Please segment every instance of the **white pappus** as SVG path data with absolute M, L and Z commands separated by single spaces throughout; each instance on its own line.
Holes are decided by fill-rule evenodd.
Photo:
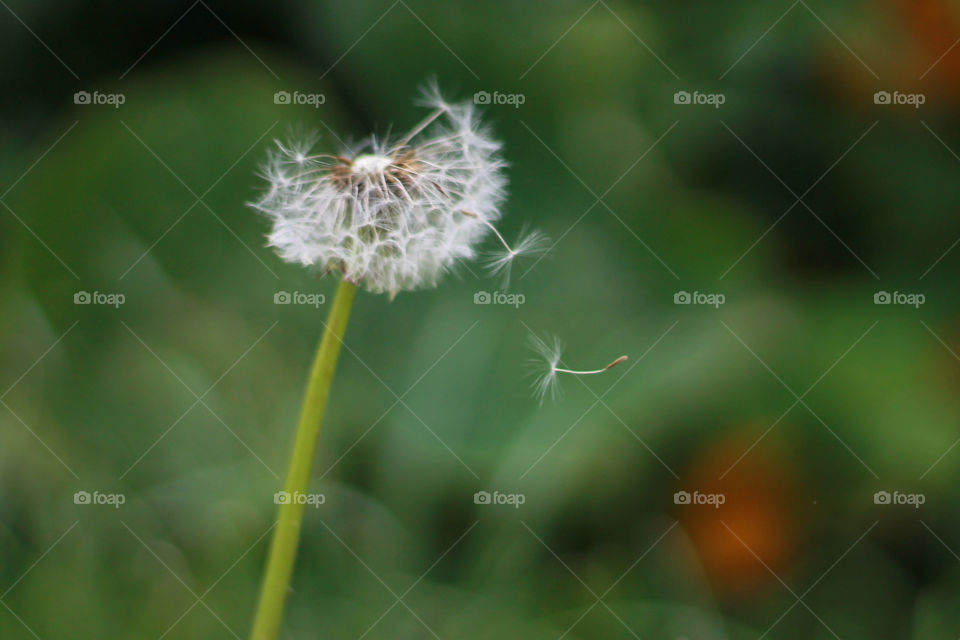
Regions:
M 289 145 L 278 142 L 263 172 L 269 188 L 252 206 L 270 219 L 273 225 L 267 241 L 285 261 L 314 266 L 325 272 L 340 271 L 344 278 L 374 293 L 387 293 L 392 297 L 401 291 L 435 286 L 442 275 L 459 260 L 475 259 L 477 246 L 492 229 L 505 250 L 489 260 L 488 265 L 497 273 L 508 275 L 511 264 L 517 256 L 543 250 L 545 243 L 537 232 L 519 240 L 512 248 L 492 224 L 499 219 L 507 182 L 500 144 L 481 123 L 473 103 L 448 104 L 435 89 L 429 90 L 423 103 L 433 111 L 408 133 L 396 139 L 371 138 L 362 145 L 337 155 L 312 153 L 313 140 L 302 140 Z

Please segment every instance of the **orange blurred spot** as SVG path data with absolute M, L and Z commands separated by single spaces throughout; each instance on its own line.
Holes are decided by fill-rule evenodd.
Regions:
M 836 80 L 840 91 L 851 100 L 861 101 L 863 94 L 876 88 L 930 94 L 952 105 L 960 102 L 960 9 L 951 0 L 874 0 L 874 11 L 865 12 L 859 26 L 860 31 L 849 34 L 849 45 L 879 76 L 882 87 L 877 87 L 877 80 L 843 49 L 837 49 L 832 42 L 824 46 L 826 58 L 823 70 L 826 77 Z
M 728 436 L 707 446 L 691 463 L 681 483 L 681 489 L 690 493 L 699 492 L 701 496 L 722 495 L 722 505 L 692 504 L 678 506 L 680 518 L 697 549 L 704 568 L 719 593 L 734 597 L 777 580 L 771 572 L 782 573 L 795 553 L 798 542 L 797 495 L 793 488 L 795 482 L 786 460 L 776 453 L 771 453 L 766 439 L 731 468 L 770 422 L 750 430 L 750 435 Z

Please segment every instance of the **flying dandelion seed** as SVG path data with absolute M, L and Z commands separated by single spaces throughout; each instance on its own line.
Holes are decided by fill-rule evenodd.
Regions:
M 550 241 L 547 236 L 536 230 L 530 232 L 522 233 L 512 248 L 492 225 L 490 226 L 502 245 L 502 250 L 488 252 L 484 265 L 493 275 L 501 277 L 503 289 L 508 289 L 510 284 L 512 268 L 516 260 L 521 256 L 526 257 L 544 254 L 549 250 Z
M 607 371 L 628 359 L 627 355 L 622 355 L 601 369 L 589 370 L 574 370 L 560 367 L 563 345 L 559 338 L 555 336 L 546 336 L 542 338 L 532 333 L 529 340 L 531 349 L 535 352 L 537 357 L 533 358 L 532 362 L 535 366 L 535 378 L 533 384 L 534 393 L 542 405 L 547 396 L 555 400 L 559 397 L 560 393 L 558 374 L 565 374 L 578 376 L 595 375 Z

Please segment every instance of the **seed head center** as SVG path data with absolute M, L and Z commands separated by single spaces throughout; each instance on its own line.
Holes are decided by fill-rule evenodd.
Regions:
M 352 162 L 351 169 L 354 174 L 365 175 L 374 175 L 382 173 L 393 163 L 392 159 L 385 156 L 373 154 L 364 154 L 356 157 Z

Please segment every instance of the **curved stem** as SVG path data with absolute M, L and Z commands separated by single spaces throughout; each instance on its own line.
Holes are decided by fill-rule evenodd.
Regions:
M 504 238 L 494 225 L 484 218 L 473 212 L 467 210 L 461 209 L 461 212 L 468 216 L 476 218 L 483 224 L 493 231 L 493 232 L 510 255 L 513 256 L 515 252 L 506 241 Z
M 284 607 L 295 560 L 305 504 L 296 498 L 308 491 L 311 468 L 335 370 L 356 289 L 352 283 L 342 279 L 337 291 L 310 375 L 304 398 L 284 489 L 286 499 L 279 501 L 277 523 L 273 533 L 252 632 L 252 640 L 275 640 L 281 626 Z
M 599 374 L 604 372 L 629 359 L 626 355 L 622 355 L 605 367 L 600 369 L 587 371 L 580 371 L 557 367 L 553 367 L 553 371 L 577 375 L 590 375 Z

